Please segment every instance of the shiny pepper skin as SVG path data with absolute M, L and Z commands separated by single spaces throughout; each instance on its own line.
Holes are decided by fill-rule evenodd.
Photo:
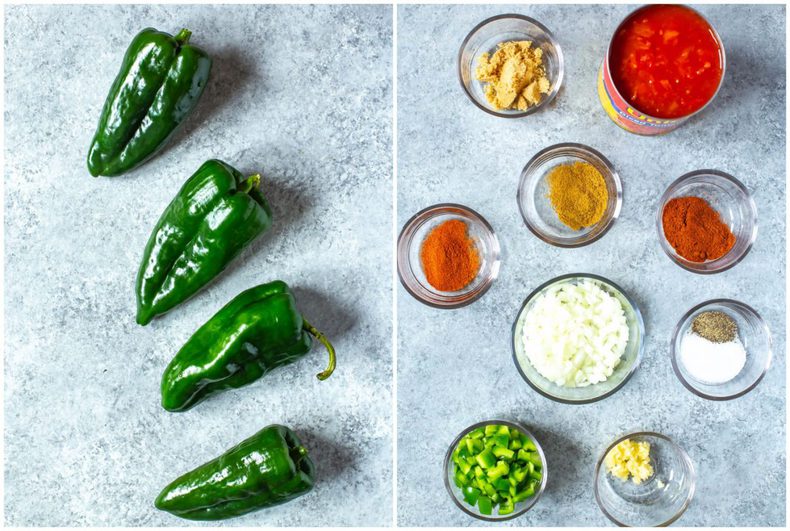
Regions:
M 188 299 L 212 280 L 250 243 L 271 226 L 271 209 L 259 189 L 260 175 L 245 178 L 236 169 L 219 160 L 208 160 L 191 176 L 165 210 L 153 230 L 146 246 L 137 276 L 136 287 L 138 325 L 146 325 L 157 315 L 164 313 Z
M 132 40 L 107 97 L 87 156 L 87 166 L 92 176 L 114 176 L 122 174 L 144 163 L 164 146 L 177 128 L 194 109 L 208 82 L 212 61 L 201 49 L 188 44 L 191 32 L 183 28 L 176 36 L 147 27 Z
M 218 520 L 239 516 L 253 511 L 287 502 L 310 491 L 314 482 L 314 466 L 299 438 L 291 429 L 280 425 L 270 425 L 216 458 L 183 475 L 165 487 L 156 499 L 155 506 L 176 516 L 191 520 Z
M 329 356 L 329 367 L 317 377 L 323 380 L 333 373 L 335 362 L 335 352 L 328 340 L 305 320 L 297 308 L 294 298 L 285 282 L 274 281 L 245 290 L 219 310 L 210 320 L 200 327 L 179 351 L 164 372 L 161 385 L 162 406 L 169 411 L 185 411 L 213 394 L 231 388 L 238 388 L 256 381 L 274 368 L 292 363 L 311 350 L 313 335 L 326 346 Z

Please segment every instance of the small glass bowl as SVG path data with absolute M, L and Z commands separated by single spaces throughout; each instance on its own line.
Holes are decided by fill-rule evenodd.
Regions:
M 687 453 L 669 438 L 662 434 L 651 432 L 636 432 L 620 437 L 609 445 L 599 458 L 596 465 L 594 475 L 594 492 L 597 503 L 606 517 L 619 526 L 642 527 L 660 527 L 667 526 L 678 519 L 685 512 L 695 493 L 696 475 L 693 464 Z M 624 481 L 609 474 L 604 463 L 604 459 L 611 449 L 627 438 L 638 442 L 647 441 L 650 445 L 650 457 L 654 471 L 653 475 L 638 486 L 630 480 Z
M 564 72 L 563 56 L 561 48 L 550 31 L 544 26 L 532 18 L 516 14 L 504 14 L 486 19 L 475 27 L 464 40 L 458 53 L 458 69 L 459 79 L 466 94 L 477 107 L 492 115 L 507 118 L 518 118 L 527 116 L 541 109 L 554 99 L 562 83 Z M 544 95 L 539 103 L 530 107 L 524 111 L 507 109 L 497 110 L 491 106 L 485 96 L 483 83 L 479 82 L 475 77 L 480 55 L 486 52 L 493 53 L 501 42 L 530 40 L 535 47 L 540 47 L 543 51 L 542 59 L 546 75 L 551 84 L 549 93 Z
M 609 160 L 597 151 L 585 145 L 574 143 L 564 143 L 551 146 L 539 152 L 527 163 L 522 172 L 517 193 L 517 201 L 522 218 L 529 229 L 541 240 L 555 246 L 569 248 L 584 246 L 602 237 L 609 229 L 619 215 L 622 204 L 622 185 L 618 174 Z M 559 165 L 578 161 L 587 162 L 595 167 L 604 177 L 608 193 L 608 203 L 602 218 L 594 225 L 575 231 L 564 224 L 559 218 L 548 197 L 549 189 L 547 177 L 550 171 Z
M 772 341 L 769 329 L 759 314 L 751 307 L 738 301 L 726 299 L 717 299 L 704 302 L 689 310 L 681 319 L 675 329 L 670 346 L 671 359 L 673 370 L 680 381 L 689 391 L 705 399 L 721 401 L 733 399 L 744 395 L 756 387 L 766 374 L 772 359 Z M 699 314 L 708 311 L 720 311 L 725 313 L 736 321 L 738 328 L 738 335 L 746 351 L 746 363 L 738 375 L 730 381 L 719 384 L 709 384 L 697 380 L 685 369 L 680 356 L 681 342 L 690 329 L 694 318 Z
M 419 301 L 436 308 L 455 308 L 467 305 L 480 298 L 490 287 L 498 275 L 500 264 L 500 246 L 492 227 L 484 218 L 470 208 L 457 204 L 436 204 L 417 213 L 405 224 L 398 239 L 397 256 L 398 274 L 403 287 Z M 423 271 L 420 259 L 420 251 L 423 241 L 434 227 L 441 223 L 452 219 L 459 219 L 467 223 L 469 236 L 475 242 L 480 258 L 481 264 L 476 278 L 464 289 L 454 292 L 438 291 L 429 284 Z
M 645 333 L 642 316 L 635 302 L 618 286 L 605 278 L 590 274 L 568 274 L 553 279 L 536 288 L 526 299 L 518 313 L 512 329 L 512 340 L 513 360 L 522 378 L 536 391 L 549 399 L 568 404 L 583 404 L 597 401 L 611 395 L 625 385 L 639 365 L 643 351 L 643 340 Z M 561 284 L 577 283 L 584 280 L 592 280 L 604 290 L 619 300 L 623 308 L 629 329 L 629 339 L 620 361 L 613 373 L 606 381 L 582 387 L 566 387 L 560 386 L 542 376 L 532 365 L 523 350 L 522 333 L 525 317 L 532 308 L 537 298 L 549 288 Z
M 711 274 L 726 270 L 734 266 L 744 258 L 751 248 L 757 236 L 757 219 L 756 206 L 748 191 L 742 183 L 732 176 L 718 170 L 702 169 L 685 174 L 671 184 L 660 199 L 656 220 L 660 243 L 666 254 L 677 264 L 688 271 L 703 274 Z M 736 242 L 732 249 L 720 258 L 703 262 L 693 262 L 681 257 L 667 240 L 664 233 L 662 219 L 665 206 L 673 198 L 692 196 L 703 198 L 718 212 L 721 218 L 736 238 Z
M 492 522 L 505 521 L 522 515 L 534 506 L 545 490 L 548 476 L 548 468 L 544 452 L 540 443 L 529 430 L 520 424 L 503 420 L 490 420 L 477 423 L 467 428 L 457 436 L 451 444 L 446 454 L 444 466 L 444 481 L 446 488 L 456 505 L 465 513 L 481 520 Z M 478 507 L 467 504 L 463 497 L 462 491 L 457 486 L 454 481 L 454 468 L 452 458 L 452 454 L 462 438 L 475 429 L 492 424 L 504 425 L 518 430 L 527 436 L 534 442 L 542 463 L 542 478 L 537 492 L 529 498 L 516 504 L 513 513 L 498 515 L 498 507 L 489 515 L 480 514 Z

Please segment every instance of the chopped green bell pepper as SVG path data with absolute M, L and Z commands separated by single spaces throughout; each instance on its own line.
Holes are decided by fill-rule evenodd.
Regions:
M 465 486 L 462 490 L 464 498 L 467 503 L 471 505 L 475 505 L 476 504 L 481 493 L 480 490 L 470 486 Z
M 521 483 L 523 481 L 527 478 L 529 471 L 524 468 L 520 468 L 513 471 L 512 476 L 516 481 L 517 483 Z
M 485 435 L 484 430 L 480 428 L 478 428 L 468 433 L 468 437 L 472 439 L 482 439 Z
M 522 439 L 522 445 L 525 450 L 533 452 L 537 452 L 537 448 L 532 440 L 525 436 L 523 436 Z
M 456 470 L 454 477 L 454 482 L 459 488 L 463 488 L 469 484 L 469 478 L 459 470 Z
M 481 452 L 476 455 L 476 459 L 479 464 L 482 468 L 487 469 L 494 467 L 496 464 L 496 458 L 490 449 L 486 448 Z
M 467 438 L 465 444 L 469 454 L 471 455 L 475 455 L 479 452 L 484 448 L 483 442 L 477 439 L 471 438 Z
M 492 515 L 493 504 L 490 498 L 481 495 L 478 499 L 478 508 L 481 514 L 486 515 Z
M 508 480 L 501 477 L 491 482 L 492 484 L 497 491 L 508 491 L 510 487 L 510 484 Z
M 539 456 L 537 452 L 529 452 L 527 455 L 527 459 L 534 467 L 538 469 L 542 467 L 542 463 Z
M 514 506 L 513 502 L 509 499 L 504 499 L 506 500 L 502 501 L 498 507 L 498 513 L 501 515 L 511 514 L 514 510 Z
M 542 476 L 540 470 L 540 458 L 536 451 L 528 451 L 526 447 L 534 447 L 534 443 L 518 431 L 505 425 L 490 424 L 481 428 L 477 428 L 461 439 L 452 454 L 452 459 L 455 464 L 454 482 L 462 489 L 464 500 L 474 506 L 472 499 L 477 494 L 477 505 L 483 515 L 485 509 L 490 514 L 496 506 L 500 515 L 511 514 L 516 508 L 516 504 L 534 495 Z M 461 457 L 462 453 L 469 456 L 465 458 Z
M 534 487 L 529 487 L 517 493 L 513 496 L 512 500 L 515 504 L 523 501 L 534 495 Z
M 509 435 L 499 433 L 491 437 L 492 442 L 493 441 L 494 445 L 507 449 L 510 441 Z
M 497 493 L 496 494 L 496 489 L 493 485 L 493 484 L 480 480 L 479 483 L 482 487 L 483 492 L 484 492 L 490 497 L 496 497 Z
M 492 452 L 496 457 L 509 460 L 513 459 L 514 455 L 514 451 L 501 446 L 495 446 L 492 450 Z
M 504 461 L 498 461 L 495 467 L 487 470 L 487 476 L 490 481 L 493 481 L 502 476 L 508 474 L 509 470 L 509 465 Z

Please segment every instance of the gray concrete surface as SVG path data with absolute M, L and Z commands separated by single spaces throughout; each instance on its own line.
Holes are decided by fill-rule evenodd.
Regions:
M 524 526 L 610 526 L 596 505 L 591 488 L 595 460 L 608 442 L 627 429 L 652 429 L 673 437 L 688 451 L 698 470 L 697 494 L 678 526 L 783 526 L 785 521 L 785 13 L 783 6 L 701 6 L 725 41 L 728 63 L 725 84 L 711 107 L 677 131 L 663 138 L 642 138 L 622 131 L 605 116 L 595 93 L 597 70 L 614 27 L 633 8 L 628 6 L 400 6 L 398 34 L 399 99 L 398 226 L 420 209 L 436 202 L 460 202 L 478 211 L 491 222 L 503 246 L 502 272 L 490 291 L 470 307 L 448 311 L 424 307 L 399 286 L 398 415 L 399 525 L 478 525 L 454 506 L 441 481 L 444 452 L 457 433 L 476 421 L 499 417 L 519 420 L 532 427 L 546 449 L 550 476 L 547 492 L 532 511 L 508 524 Z M 648 336 L 643 363 L 630 382 L 613 397 L 587 406 L 562 405 L 541 397 L 522 381 L 511 360 L 510 329 L 521 302 L 533 288 L 556 275 L 578 271 L 602 274 L 623 286 L 641 305 Z M 555 33 L 566 55 L 566 83 L 549 109 L 519 121 L 490 117 L 468 101 L 456 77 L 456 53 L 467 32 L 485 18 L 508 11 L 533 16 Z M 615 164 L 624 183 L 624 201 L 621 217 L 601 241 L 580 249 L 564 251 L 541 242 L 523 225 L 516 204 L 516 188 L 521 168 L 537 150 L 558 142 L 583 142 L 599 150 Z M 741 179 L 755 196 L 760 226 L 757 242 L 745 260 L 730 271 L 704 278 L 678 268 L 660 249 L 654 222 L 657 199 L 670 182 L 689 170 L 716 167 Z M 668 342 L 677 320 L 694 304 L 715 297 L 733 297 L 753 306 L 765 317 L 773 333 L 775 356 L 770 372 L 754 392 L 734 401 L 716 404 L 693 396 L 676 380 L 669 361 Z
M 318 480 L 313 492 L 288 504 L 225 522 L 250 526 L 389 525 L 391 521 L 391 104 L 392 10 L 390 6 L 15 6 L 6 8 L 5 62 L 5 524 L 16 526 L 170 526 L 191 524 L 154 509 L 151 502 L 165 484 L 271 423 L 286 423 L 302 434 L 317 464 Z M 274 208 L 275 226 L 204 292 L 146 328 L 135 325 L 134 279 L 143 248 L 156 219 L 184 181 L 206 158 L 222 158 L 246 173 L 263 172 L 263 188 Z M 248 387 L 222 394 L 183 414 L 166 413 L 159 405 L 159 381 L 166 364 L 189 335 L 227 301 L 245 288 L 277 278 L 290 282 L 303 313 L 335 342 L 339 357 L 337 373 L 324 383 L 314 378 L 327 361 L 322 349 Z M 188 26 L 195 42 L 215 58 L 211 81 L 196 111 L 163 154 L 127 176 L 93 179 L 86 170 L 85 157 L 103 102 L 129 40 L 148 25 L 171 32 Z

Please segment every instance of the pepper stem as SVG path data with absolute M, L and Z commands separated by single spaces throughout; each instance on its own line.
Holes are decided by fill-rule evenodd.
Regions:
M 261 180 L 261 174 L 255 174 L 250 176 L 238 185 L 238 192 L 243 193 L 249 193 L 253 189 L 255 189 L 259 187 Z
M 191 31 L 183 27 L 175 37 L 177 43 L 182 46 L 188 43 L 191 36 Z
M 334 371 L 336 364 L 336 358 L 335 349 L 325 336 L 303 318 L 303 329 L 309 333 L 321 342 L 327 350 L 329 355 L 329 363 L 326 369 L 317 375 L 317 378 L 322 381 L 328 378 Z

